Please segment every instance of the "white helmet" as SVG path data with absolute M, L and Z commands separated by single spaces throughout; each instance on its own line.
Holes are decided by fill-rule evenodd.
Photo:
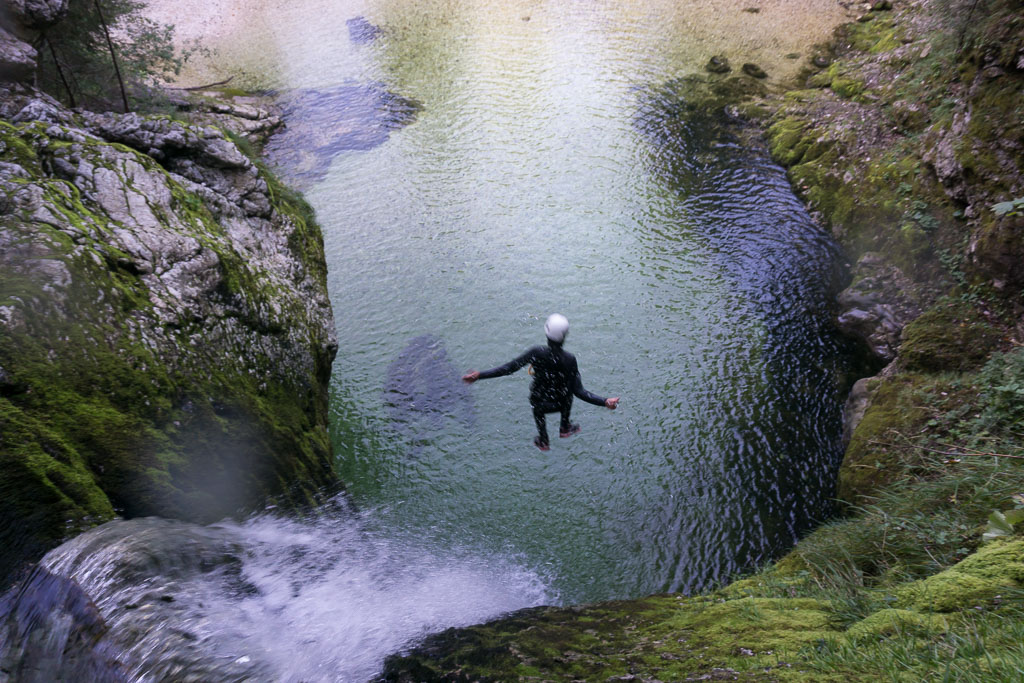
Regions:
M 569 325 L 567 318 L 560 314 L 555 313 L 549 316 L 546 321 L 544 327 L 546 335 L 548 339 L 557 343 L 563 342 L 568 331 Z

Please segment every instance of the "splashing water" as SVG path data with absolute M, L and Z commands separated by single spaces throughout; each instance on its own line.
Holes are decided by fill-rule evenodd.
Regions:
M 206 527 L 156 518 L 111 522 L 78 537 L 48 553 L 26 587 L 3 597 L 8 613 L 17 615 L 13 639 L 33 644 L 11 659 L 13 672 L 38 681 L 36 662 L 44 662 L 53 678 L 88 667 L 114 674 L 102 680 L 186 680 L 366 681 L 379 671 L 385 657 L 440 629 L 480 622 L 517 609 L 557 601 L 543 578 L 510 555 L 485 554 L 467 545 L 448 549 L 421 537 L 378 526 L 379 514 L 330 507 L 307 521 L 262 515 L 241 523 L 227 522 Z
M 539 575 L 517 564 L 512 557 L 484 557 L 466 548 L 437 551 L 407 536 L 370 531 L 365 524 L 332 520 L 309 523 L 263 516 L 230 528 L 247 547 L 242 576 L 258 590 L 253 595 L 225 601 L 225 623 L 240 635 L 227 639 L 224 645 L 260 649 L 284 680 L 365 680 L 378 671 L 383 658 L 429 632 L 449 627 L 481 622 L 504 612 L 553 601 Z

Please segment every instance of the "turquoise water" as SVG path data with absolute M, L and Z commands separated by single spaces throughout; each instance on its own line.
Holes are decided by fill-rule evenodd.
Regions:
M 828 310 L 840 255 L 792 195 L 782 170 L 729 134 L 723 117 L 689 119 L 681 94 L 662 86 L 692 68 L 684 50 L 667 49 L 689 37 L 664 23 L 653 2 L 644 13 L 613 2 L 497 3 L 439 1 L 340 3 L 324 21 L 303 23 L 300 45 L 281 76 L 282 89 L 374 84 L 420 104 L 415 120 L 384 135 L 382 145 L 341 151 L 306 193 L 323 223 L 340 348 L 333 373 L 331 410 L 338 467 L 357 506 L 371 510 L 375 532 L 417 539 L 437 552 L 503 558 L 539 574 L 557 601 L 574 602 L 699 589 L 776 555 L 828 510 L 839 453 L 841 383 L 847 368 L 843 346 L 831 329 Z M 567 348 L 577 355 L 586 388 L 623 399 L 617 412 L 577 402 L 573 414 L 583 431 L 571 439 L 554 439 L 550 453 L 534 449 L 527 372 L 462 388 L 459 373 L 496 366 L 543 340 L 542 321 L 550 312 L 563 312 L 572 323 Z M 427 393 L 405 413 L 388 407 L 388 371 L 412 341 L 427 336 L 435 346 L 414 377 Z M 370 40 L 354 40 L 340 19 L 358 17 L 381 30 Z

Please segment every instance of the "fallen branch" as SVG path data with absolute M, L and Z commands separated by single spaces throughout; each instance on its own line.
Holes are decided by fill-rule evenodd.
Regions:
M 193 91 L 198 91 L 220 86 L 225 85 L 233 80 L 234 76 L 233 76 L 221 81 L 198 86 L 182 87 L 166 86 L 166 89 L 172 90 Z

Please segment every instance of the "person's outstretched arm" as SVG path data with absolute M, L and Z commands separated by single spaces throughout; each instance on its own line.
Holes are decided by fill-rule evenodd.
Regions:
M 467 383 L 472 383 L 480 379 L 484 379 L 498 377 L 512 374 L 533 361 L 536 348 L 531 348 L 520 356 L 505 364 L 484 372 L 472 370 L 462 377 L 463 381 Z
M 585 389 L 582 384 L 581 375 L 576 368 L 573 384 L 573 394 L 582 400 L 594 405 L 606 407 L 613 410 L 616 409 L 620 400 L 618 397 L 608 398 L 600 397 Z

